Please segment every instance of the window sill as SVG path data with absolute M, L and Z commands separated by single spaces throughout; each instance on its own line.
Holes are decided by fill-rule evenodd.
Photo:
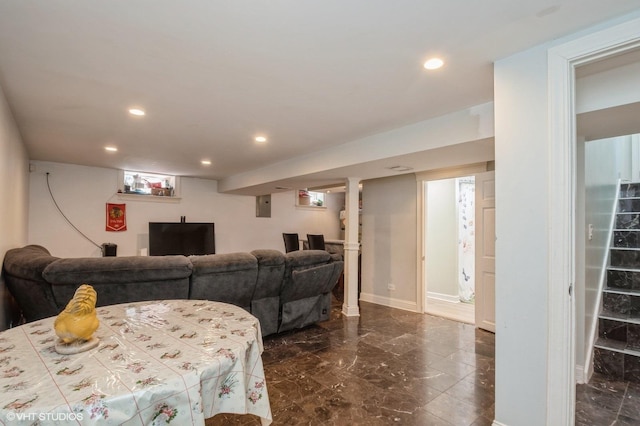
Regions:
M 304 205 L 300 205 L 296 204 L 296 208 L 300 209 L 309 210 L 326 210 L 327 208 L 326 206 L 322 206 Z
M 150 202 L 173 203 L 180 203 L 182 198 L 176 197 L 162 196 L 142 194 L 134 194 L 116 193 L 118 199 L 122 200 L 139 201 Z

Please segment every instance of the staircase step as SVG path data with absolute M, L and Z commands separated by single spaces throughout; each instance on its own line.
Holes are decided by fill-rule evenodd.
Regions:
M 618 205 L 618 212 L 640 212 L 640 198 L 636 197 L 632 197 L 630 198 L 619 198 Z
M 608 267 L 606 279 L 607 287 L 605 290 L 636 290 L 640 291 L 640 269 L 635 270 L 633 269 L 616 268 Z
M 634 269 L 640 267 L 640 250 L 636 249 L 624 248 L 610 248 L 610 267 L 616 267 L 630 269 Z
M 615 229 L 640 229 L 640 213 L 616 213 L 615 224 Z
M 640 196 L 640 183 L 634 182 L 628 183 L 621 183 L 619 191 L 619 198 L 624 198 L 635 197 Z
M 624 348 L 626 351 L 637 352 L 640 357 L 640 323 L 635 323 L 624 320 L 613 319 L 600 316 L 598 320 L 598 340 L 601 344 L 611 348 Z
M 640 248 L 640 230 L 616 229 L 613 232 L 613 246 L 617 248 L 619 247 L 624 248 Z
M 627 349 L 621 346 L 611 347 L 608 342 L 602 343 L 599 340 L 594 346 L 594 371 L 608 376 L 622 380 L 640 383 L 640 352 Z
M 608 350 L 621 353 L 640 358 L 640 350 L 629 347 L 626 343 L 613 340 L 609 339 L 599 338 L 595 342 L 594 347 Z
M 603 292 L 601 317 L 604 313 L 609 313 L 621 318 L 627 318 L 632 319 L 636 318 L 640 319 L 640 293 L 632 291 L 606 290 Z
M 626 288 L 612 287 L 608 286 L 603 289 L 603 294 L 608 294 L 606 293 L 614 294 L 625 295 L 637 297 L 640 297 L 640 291 L 639 289 L 631 288 Z
M 603 310 L 598 317 L 606 320 L 623 322 L 629 324 L 636 324 L 640 325 L 640 316 L 633 316 L 629 314 L 624 314 L 616 312 Z
M 614 319 L 602 318 L 598 318 L 598 337 L 610 341 L 617 341 L 633 347 L 637 347 L 640 351 L 640 340 L 633 338 L 629 342 L 629 330 L 631 326 L 635 332 L 640 326 L 633 324 L 631 325 L 624 321 Z

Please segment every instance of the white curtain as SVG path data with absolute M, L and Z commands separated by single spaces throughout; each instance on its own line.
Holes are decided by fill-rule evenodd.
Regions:
M 456 178 L 456 190 L 458 221 L 458 281 L 460 302 L 473 303 L 475 295 L 475 285 L 474 281 L 475 269 L 475 177 Z

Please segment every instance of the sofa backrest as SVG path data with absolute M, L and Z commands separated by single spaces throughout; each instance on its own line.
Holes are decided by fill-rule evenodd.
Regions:
M 102 306 L 128 302 L 170 299 L 187 299 L 189 292 L 189 280 L 192 270 L 191 262 L 185 256 L 130 256 L 128 257 L 67 258 L 54 261 L 45 268 L 42 275 L 50 283 L 55 300 L 59 307 L 63 308 L 73 296 L 77 288 L 82 284 L 90 284 L 98 294 L 97 306 Z
M 194 267 L 191 277 L 189 298 L 217 301 L 234 304 L 250 311 L 251 300 L 255 290 L 258 271 L 257 259 L 252 254 L 244 253 L 230 253 L 195 256 L 190 256 L 189 259 Z

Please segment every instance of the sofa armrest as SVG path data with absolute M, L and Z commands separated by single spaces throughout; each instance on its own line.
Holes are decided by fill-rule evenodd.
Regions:
M 59 313 L 59 308 L 56 303 L 50 284 L 43 278 L 43 271 L 52 263 L 60 259 L 52 256 L 46 248 L 36 245 L 29 245 L 22 248 L 11 249 L 6 252 L 3 265 L 4 281 L 9 292 L 19 306 L 26 321 L 28 322 L 51 316 Z
M 3 265 L 4 270 L 10 275 L 18 278 L 36 280 L 43 280 L 42 274 L 46 267 L 60 258 L 51 256 L 47 249 L 38 245 L 29 245 L 22 248 L 11 249 L 6 252 Z

